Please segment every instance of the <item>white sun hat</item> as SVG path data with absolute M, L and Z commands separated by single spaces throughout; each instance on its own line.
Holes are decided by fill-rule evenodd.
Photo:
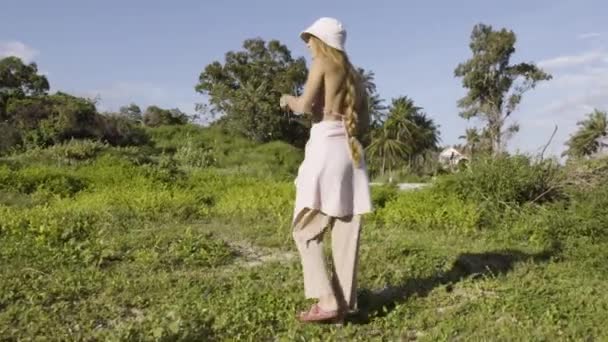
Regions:
M 308 41 L 309 35 L 315 36 L 329 46 L 338 50 L 343 51 L 345 50 L 346 32 L 341 22 L 335 18 L 323 17 L 316 21 L 308 28 L 301 33 L 300 36 L 304 41 Z

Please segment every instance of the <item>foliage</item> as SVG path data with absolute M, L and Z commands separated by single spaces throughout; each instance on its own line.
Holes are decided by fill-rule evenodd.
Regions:
M 608 133 L 607 113 L 596 109 L 593 113 L 588 114 L 586 119 L 577 123 L 579 127 L 578 131 L 574 133 L 566 143 L 568 148 L 563 154 L 571 157 L 585 157 L 590 156 L 598 152 L 602 147 L 600 144 L 599 139 L 606 136 Z
M 55 195 L 64 197 L 67 196 L 72 196 L 86 187 L 86 181 L 79 177 L 74 176 L 59 169 L 44 167 L 32 167 L 21 169 L 17 171 L 4 167 L 0 167 L 0 189 L 13 191 L 21 193 L 30 194 L 39 191 L 46 191 Z
M 376 85 L 374 81 L 375 75 L 373 71 L 362 69 L 364 68 L 358 68 L 358 71 L 364 83 L 368 99 L 368 112 L 370 116 L 371 128 L 379 128 L 386 119 L 386 115 L 385 111 L 387 108 L 383 104 L 384 100 L 382 100 L 377 92 Z
M 225 122 L 230 129 L 258 142 L 266 142 L 274 140 L 282 140 L 300 145 L 304 144 L 306 131 L 302 127 L 290 121 L 288 117 L 282 113 L 278 105 L 281 94 L 286 93 L 294 93 L 299 94 L 306 78 L 306 66 L 303 58 L 294 59 L 286 46 L 275 40 L 267 42 L 261 39 L 249 39 L 244 42 L 242 51 L 231 51 L 226 53 L 224 65 L 217 61 L 208 65 L 200 75 L 196 91 L 209 96 L 212 113 L 222 113 L 225 117 Z
M 519 205 L 532 202 L 541 203 L 555 200 L 561 197 L 558 168 L 555 162 L 550 160 L 535 162 L 529 157 L 520 155 L 510 157 L 490 158 L 482 158 L 471 164 L 469 169 L 461 172 L 443 177 L 437 182 L 437 187 L 445 192 L 457 194 L 461 199 L 472 200 L 479 203 L 490 203 L 512 205 Z
M 26 145 L 41 146 L 46 146 L 73 138 L 91 138 L 101 135 L 99 119 L 94 105 L 86 100 L 62 93 L 58 93 L 54 95 L 38 97 L 32 97 L 21 99 L 10 99 L 7 105 L 7 113 L 9 120 L 24 132 L 24 141 Z
M 458 101 L 458 106 L 464 110 L 460 114 L 464 119 L 479 118 L 485 123 L 485 130 L 491 143 L 491 149 L 494 155 L 501 154 L 505 143 L 508 138 L 519 130 L 519 126 L 515 124 L 505 128 L 507 120 L 520 104 L 523 94 L 536 86 L 538 82 L 551 79 L 550 75 L 531 63 L 510 64 L 511 57 L 515 50 L 516 37 L 514 32 L 503 29 L 494 31 L 491 25 L 479 24 L 472 29 L 470 48 L 473 54 L 471 58 L 465 62 L 458 65 L 454 73 L 456 77 L 461 77 L 463 86 L 468 89 L 467 95 Z
M 371 191 L 373 208 L 377 209 L 384 208 L 386 204 L 394 200 L 398 195 L 398 188 L 393 185 L 390 184 L 386 185 L 375 186 Z
M 126 117 L 117 115 L 106 115 L 101 117 L 101 124 L 103 128 L 100 139 L 108 143 L 113 146 L 135 146 L 144 145 L 149 142 L 149 138 L 145 133 L 144 129 L 135 124 L 132 120 Z
M 48 81 L 44 75 L 39 75 L 36 63 L 24 64 L 19 57 L 7 57 L 0 60 L 0 122 L 7 119 L 5 109 L 7 103 L 10 98 L 15 98 L 19 99 L 28 96 L 38 96 L 46 94 L 49 89 L 49 85 Z
M 124 116 L 130 120 L 137 122 L 143 122 L 143 120 L 142 111 L 140 107 L 134 103 L 132 103 L 127 106 L 124 106 L 120 107 L 119 111 L 120 115 Z
M 401 97 L 393 99 L 385 121 L 376 123 L 377 127 L 371 131 L 371 143 L 366 149 L 372 165 L 372 171 L 379 171 L 381 177 L 388 170 L 390 174 L 397 167 L 406 165 L 410 168 L 422 168 L 425 161 L 429 161 L 429 152 L 436 151 L 439 140 L 439 130 L 434 121 L 422 112 L 422 108 L 415 106 L 414 101 L 406 97 Z
M 453 195 L 444 194 L 427 190 L 420 190 L 406 193 L 400 195 L 395 200 L 390 202 L 377 214 L 385 225 L 402 227 L 406 229 L 418 230 L 425 229 L 452 231 L 466 233 L 473 232 L 479 228 L 480 216 L 478 209 L 474 202 L 466 202 Z
M 19 129 L 13 125 L 9 123 L 5 122 L 0 122 L 0 155 L 9 152 L 17 146 L 21 145 L 21 135 Z
M 472 127 L 474 128 L 467 128 L 464 135 L 460 136 L 459 139 L 465 140 L 465 144 L 462 149 L 463 151 L 468 157 L 471 160 L 480 155 L 482 156 L 491 154 L 492 148 L 491 149 L 492 143 L 488 134 L 489 130 L 484 129 L 480 131 L 478 128 Z
M 170 109 L 172 110 L 165 109 L 155 106 L 149 106 L 143 115 L 143 123 L 147 126 L 153 127 L 157 127 L 163 125 L 182 125 L 187 124 L 189 120 L 187 115 L 178 109 Z
M 94 139 L 106 142 L 115 146 L 138 145 L 147 143 L 148 139 L 144 131 L 126 118 L 113 115 L 102 116 L 98 114 L 93 103 L 87 100 L 62 93 L 58 93 L 50 96 L 29 97 L 21 99 L 9 99 L 6 112 L 9 119 L 5 125 L 14 127 L 13 137 L 10 141 L 13 145 L 4 148 L 16 147 L 22 144 L 28 147 L 44 147 L 74 139 Z M 19 138 L 14 137 L 18 134 Z
M 364 219 L 358 279 L 359 312 L 349 317 L 349 325 L 339 328 L 299 324 L 292 316 L 309 305 L 303 295 L 299 263 L 292 239 L 290 226 L 294 193 L 292 164 L 297 165 L 297 151 L 285 143 L 257 144 L 219 128 L 204 128 L 188 125 L 145 128 L 156 147 L 114 147 L 95 141 L 73 141 L 0 159 L 0 265 L 0 335 L 7 339 L 94 340 L 293 340 L 297 339 L 352 340 L 541 339 L 606 339 L 603 323 L 608 302 L 605 278 L 608 240 L 607 189 L 601 177 L 608 177 L 600 160 L 590 160 L 585 168 L 557 170 L 549 162 L 537 163 L 524 156 L 474 162 L 470 170 L 438 180 L 436 185 L 420 191 L 402 192 L 391 186 L 371 187 L 375 212 Z M 531 203 L 538 191 L 533 182 L 562 182 L 568 175 L 589 181 L 590 186 L 577 190 L 575 184 L 556 187 L 561 192 Z M 192 147 L 208 147 L 218 160 L 213 166 L 193 166 L 190 158 L 178 158 L 182 150 Z M 236 159 L 245 157 L 257 164 L 249 169 Z M 284 171 L 279 178 L 253 169 Z M 277 168 L 278 155 L 286 164 Z
M 569 159 L 566 164 L 563 171 L 562 183 L 566 189 L 570 191 L 577 190 L 583 192 L 590 191 L 604 184 L 608 183 L 608 158 L 604 157 L 588 159 Z

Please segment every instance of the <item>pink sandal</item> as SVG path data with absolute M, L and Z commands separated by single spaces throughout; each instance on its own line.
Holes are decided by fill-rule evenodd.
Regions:
M 305 311 L 300 313 L 297 318 L 300 322 L 305 323 L 327 323 L 342 324 L 344 318 L 340 311 L 338 310 L 325 311 L 317 304 L 313 304 L 309 311 Z

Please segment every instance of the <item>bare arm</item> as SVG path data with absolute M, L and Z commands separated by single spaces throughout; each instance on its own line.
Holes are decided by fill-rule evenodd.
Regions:
M 316 110 L 318 110 L 318 102 L 322 94 L 319 94 L 322 88 L 324 75 L 323 64 L 320 60 L 316 59 L 312 63 L 304 89 L 303 93 L 300 97 L 296 97 L 288 95 L 284 95 L 285 102 L 292 111 L 298 113 L 313 113 L 313 104 Z

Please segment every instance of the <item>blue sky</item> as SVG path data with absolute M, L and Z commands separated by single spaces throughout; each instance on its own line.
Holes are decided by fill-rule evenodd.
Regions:
M 453 77 L 454 68 L 471 55 L 468 49 L 470 31 L 476 23 L 481 22 L 514 30 L 518 38 L 513 62 L 530 61 L 538 63 L 555 76 L 553 80 L 541 85 L 526 95 L 520 108 L 513 116 L 523 129 L 509 144 L 511 150 L 535 152 L 547 141 L 556 123 L 560 128 L 548 152 L 556 154 L 563 150 L 563 143 L 576 127 L 576 122 L 594 107 L 608 110 L 608 2 L 604 0 L 529 0 L 493 1 L 489 0 L 363 1 L 285 1 L 270 0 L 248 1 L 203 1 L 110 0 L 100 1 L 64 0 L 4 0 L 0 14 L 0 56 L 15 55 L 38 63 L 40 70 L 48 75 L 52 88 L 88 97 L 99 97 L 101 110 L 114 110 L 133 101 L 143 107 L 152 104 L 193 112 L 193 104 L 204 100 L 193 88 L 201 71 L 210 62 L 222 59 L 226 51 L 238 49 L 245 38 L 278 39 L 290 48 L 295 56 L 309 56 L 297 34 L 319 16 L 334 16 L 343 21 L 348 31 L 347 49 L 354 63 L 375 72 L 379 92 L 386 100 L 401 95 L 408 95 L 441 125 L 444 144 L 455 144 L 466 127 L 475 124 L 459 118 L 456 102 L 464 93 L 459 79 Z

